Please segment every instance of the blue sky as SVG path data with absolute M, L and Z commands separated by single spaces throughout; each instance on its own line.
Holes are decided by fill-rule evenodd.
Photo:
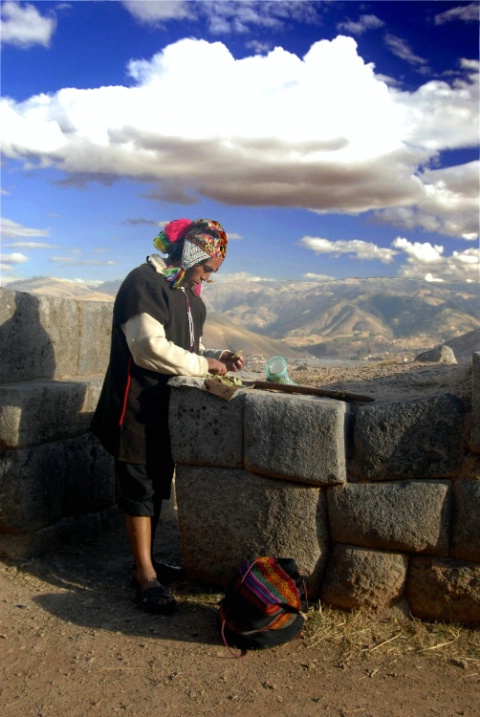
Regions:
M 479 90 L 478 3 L 437 1 L 335 2 L 264 0 L 142 1 L 15 2 L 4 0 L 2 4 L 2 95 L 0 115 L 2 130 L 2 285 L 17 279 L 50 276 L 93 283 L 121 278 L 153 251 L 152 240 L 164 223 L 175 218 L 214 218 L 222 223 L 231 239 L 221 279 L 327 280 L 354 277 L 411 277 L 436 281 L 479 280 Z

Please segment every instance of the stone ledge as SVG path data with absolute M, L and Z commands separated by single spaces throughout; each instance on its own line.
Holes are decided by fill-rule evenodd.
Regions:
M 245 395 L 245 466 L 250 472 L 281 479 L 322 486 L 346 482 L 346 451 L 349 411 L 348 404 L 336 400 L 297 395 L 288 395 L 263 391 L 251 391 Z
M 179 464 L 233 468 L 243 468 L 244 464 L 243 452 L 244 394 L 242 390 L 236 393 L 234 397 L 228 401 L 213 395 L 187 382 L 171 389 L 170 399 L 169 418 L 172 452 L 175 462 Z
M 388 404 L 370 404 L 357 409 L 354 436 L 354 457 L 349 467 L 355 477 L 362 481 L 385 481 L 409 479 L 433 479 L 454 477 L 460 472 L 463 446 L 464 408 L 462 401 L 454 395 L 446 393 L 439 396 Z
M 98 400 L 103 382 L 103 375 L 65 380 L 36 380 L 0 385 L 0 449 L 20 449 L 79 435 L 87 431 Z

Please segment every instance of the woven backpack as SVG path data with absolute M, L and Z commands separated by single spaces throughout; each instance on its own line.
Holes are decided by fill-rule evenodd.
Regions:
M 219 620 L 222 638 L 225 645 L 241 649 L 243 655 L 246 650 L 269 648 L 283 644 L 299 636 L 302 630 L 308 605 L 304 580 L 300 575 L 293 559 L 262 556 L 254 560 L 244 560 L 228 584 L 219 609 Z

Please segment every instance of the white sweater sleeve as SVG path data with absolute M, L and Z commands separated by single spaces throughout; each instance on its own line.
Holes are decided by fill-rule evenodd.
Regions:
M 170 341 L 166 338 L 164 326 L 145 312 L 130 319 L 121 326 L 134 361 L 140 367 L 165 374 L 189 376 L 208 376 L 208 363 L 206 357 L 187 351 Z

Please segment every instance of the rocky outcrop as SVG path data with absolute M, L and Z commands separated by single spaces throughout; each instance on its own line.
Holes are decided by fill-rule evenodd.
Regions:
M 421 353 L 416 356 L 414 360 L 418 362 L 428 362 L 450 364 L 456 364 L 457 360 L 454 352 L 452 348 L 444 344 L 443 344 Z

